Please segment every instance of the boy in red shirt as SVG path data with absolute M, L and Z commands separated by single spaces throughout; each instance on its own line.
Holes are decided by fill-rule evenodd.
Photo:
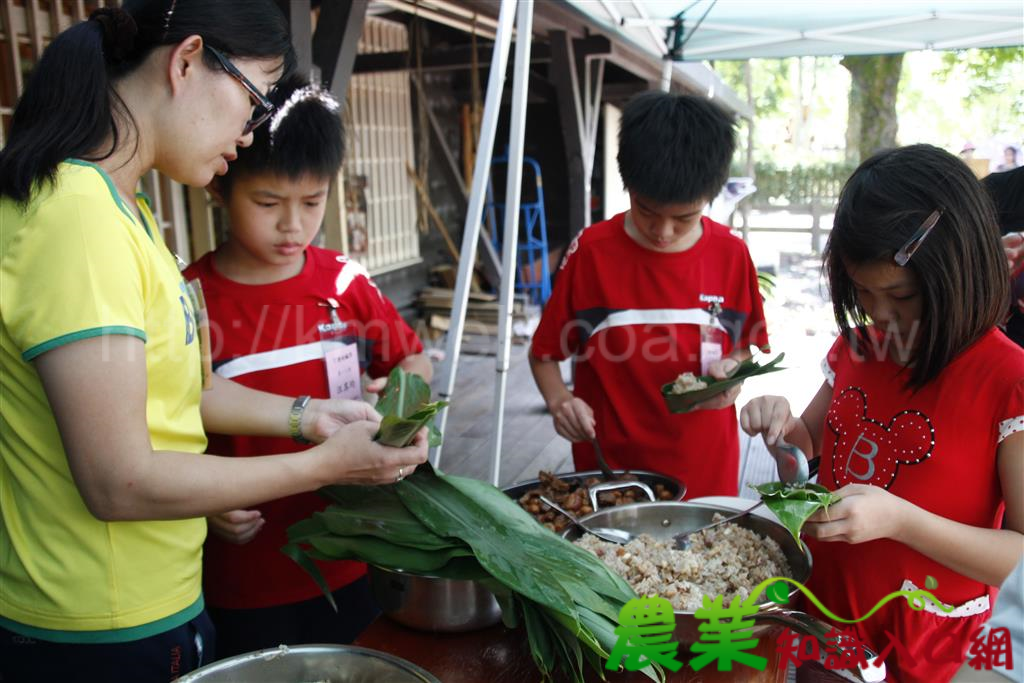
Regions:
M 388 372 L 396 365 L 430 380 L 433 370 L 420 341 L 360 265 L 341 254 L 310 245 L 324 218 L 328 193 L 342 163 L 343 142 L 337 102 L 320 88 L 293 81 L 281 85 L 270 97 L 278 109 L 269 124 L 255 131 L 252 146 L 239 150 L 239 156 L 210 188 L 229 213 L 228 241 L 190 266 L 185 278 L 201 280 L 210 322 L 214 372 L 241 384 L 277 394 L 361 399 L 361 374 L 375 378 L 366 388 L 373 393 L 383 388 Z M 204 596 L 217 631 L 219 658 L 283 643 L 350 643 L 378 613 L 368 591 L 364 564 L 349 561 L 318 563 L 340 609 L 336 615 L 309 577 L 279 550 L 286 542 L 286 528 L 328 505 L 325 499 L 312 493 L 272 501 L 254 510 L 235 510 L 209 519 L 210 534 L 204 549 Z M 308 447 L 285 439 L 210 435 L 209 451 L 239 457 L 298 451 Z
M 735 146 L 733 122 L 721 109 L 703 98 L 648 92 L 633 98 L 623 111 L 618 158 L 620 172 L 630 197 L 630 210 L 584 229 L 571 243 L 531 347 L 531 367 L 559 434 L 572 441 L 576 469 L 594 469 L 597 463 L 591 441 L 596 438 L 611 467 L 652 470 L 676 477 L 687 484 L 687 497 L 737 494 L 739 450 L 735 404 L 739 386 L 685 414 L 669 414 L 659 388 L 685 372 L 723 377 L 751 353 L 750 346 L 765 347 L 768 342 L 756 272 L 745 244 L 725 227 L 700 214 L 724 185 Z M 576 356 L 575 386 L 571 392 L 563 382 L 558 362 Z

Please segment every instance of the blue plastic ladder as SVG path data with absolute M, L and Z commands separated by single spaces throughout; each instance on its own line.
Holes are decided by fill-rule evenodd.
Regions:
M 534 158 L 523 156 L 524 167 L 523 188 L 528 187 L 530 170 L 534 175 L 535 201 L 522 201 L 520 205 L 520 237 L 517 250 L 517 264 L 516 291 L 527 295 L 534 304 L 545 305 L 551 293 L 548 244 L 541 169 L 539 163 Z M 491 179 L 488 184 L 485 211 L 486 222 L 495 226 L 491 236 L 496 251 L 501 254 L 505 201 L 496 201 L 493 190 L 494 167 L 508 164 L 508 149 L 503 153 L 493 158 Z M 534 266 L 539 260 L 540 272 L 539 277 Z

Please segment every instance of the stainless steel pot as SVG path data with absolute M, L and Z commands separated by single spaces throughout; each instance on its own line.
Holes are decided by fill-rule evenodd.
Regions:
M 677 501 L 682 500 L 686 492 L 686 487 L 684 483 L 670 476 L 643 470 L 627 470 L 617 469 L 612 472 L 617 475 L 628 473 L 636 476 L 638 481 L 646 485 L 653 490 L 658 483 L 664 486 L 672 493 L 672 500 Z M 501 490 L 516 501 L 531 490 L 537 488 L 541 485 L 540 478 L 512 483 Z M 603 474 L 598 470 L 585 471 L 555 474 L 556 478 L 571 484 L 583 485 L 586 480 L 593 477 L 603 478 Z
M 602 509 L 582 517 L 581 521 L 592 526 L 618 528 L 634 534 L 647 533 L 655 538 L 668 540 L 676 534 L 698 528 L 712 522 L 715 514 L 720 513 L 727 516 L 736 513 L 734 509 L 699 503 L 675 502 L 641 503 Z M 791 577 L 803 584 L 810 578 L 813 560 L 805 545 L 802 550 L 785 527 L 768 519 L 755 515 L 748 515 L 735 520 L 737 524 L 778 543 L 791 569 Z M 767 601 L 760 604 L 755 619 L 755 632 L 765 630 L 765 625 L 780 624 L 796 632 L 812 636 L 818 640 L 821 653 L 834 646 L 833 642 L 826 642 L 825 636 L 832 629 L 828 624 L 808 614 Z M 699 621 L 693 612 L 675 611 L 676 627 L 673 638 L 683 644 L 691 644 L 700 640 Z M 838 670 L 833 673 L 851 681 L 882 681 L 885 677 L 885 668 L 869 666 L 867 670 Z M 562 532 L 562 536 L 571 541 L 582 535 L 577 527 L 573 526 Z M 865 657 L 869 662 L 877 654 L 865 648 Z M 793 587 L 789 593 L 791 599 L 799 590 Z
M 496 624 L 501 618 L 501 610 L 493 594 L 475 581 L 461 580 L 414 574 L 386 569 L 371 565 L 368 572 L 371 592 L 384 614 L 401 624 L 415 629 L 434 632 L 461 632 L 481 629 Z
M 403 659 L 371 649 L 344 645 L 311 645 L 289 646 L 282 645 L 277 648 L 262 650 L 231 657 L 205 666 L 177 679 L 178 683 L 297 683 L 311 681 L 329 681 L 333 683 L 378 683 L 382 681 L 397 683 L 441 683 L 437 678 L 421 668 Z

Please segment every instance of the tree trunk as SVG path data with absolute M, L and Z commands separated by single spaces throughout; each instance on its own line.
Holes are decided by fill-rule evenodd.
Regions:
M 899 82 L 902 68 L 903 54 L 867 55 L 845 56 L 840 62 L 851 74 L 851 89 L 849 101 L 849 115 L 847 133 L 847 160 L 852 161 L 862 161 L 881 149 L 895 146 L 898 125 L 896 109 Z M 858 155 L 856 159 L 850 158 L 853 151 Z

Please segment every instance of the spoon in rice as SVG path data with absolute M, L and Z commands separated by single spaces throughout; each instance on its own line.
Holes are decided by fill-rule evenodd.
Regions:
M 783 452 L 777 460 L 777 470 L 780 481 L 787 484 L 800 486 L 806 483 L 810 477 L 817 473 L 819 462 L 818 457 L 809 462 L 801 449 L 780 439 L 775 446 Z M 701 527 L 675 535 L 672 539 L 675 547 L 682 550 L 689 548 L 691 544 L 689 538 L 692 534 L 734 521 L 749 514 L 765 503 L 762 498 L 754 505 L 736 514 Z
M 626 544 L 633 538 L 632 534 L 624 530 L 604 527 L 591 527 L 584 523 L 571 513 L 566 510 L 546 497 L 541 494 L 540 499 L 543 503 L 569 519 L 572 523 L 584 531 L 606 541 L 622 545 Z

